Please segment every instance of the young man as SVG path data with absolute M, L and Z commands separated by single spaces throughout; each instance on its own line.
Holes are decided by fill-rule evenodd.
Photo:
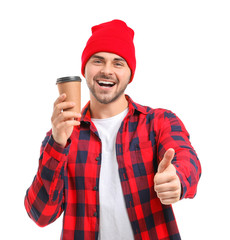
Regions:
M 75 105 L 70 102 L 65 102 L 66 94 L 62 95 L 56 100 L 52 117 L 52 130 L 47 135 L 42 144 L 38 171 L 34 180 L 25 197 L 25 207 L 30 217 L 40 226 L 44 226 L 54 221 L 64 212 L 62 233 L 61 238 L 66 240 L 77 239 L 127 240 L 136 239 L 152 240 L 159 239 L 181 239 L 171 205 L 181 199 L 194 197 L 201 172 L 200 164 L 196 154 L 189 140 L 189 136 L 183 124 L 177 116 L 170 111 L 162 109 L 153 109 L 139 105 L 124 93 L 127 86 L 133 79 L 136 65 L 135 52 L 133 41 L 134 33 L 123 21 L 114 20 L 92 27 L 92 34 L 82 54 L 82 73 L 85 77 L 90 91 L 90 101 L 83 109 L 81 114 L 69 111 L 61 111 Z M 80 121 L 72 120 L 80 117 Z

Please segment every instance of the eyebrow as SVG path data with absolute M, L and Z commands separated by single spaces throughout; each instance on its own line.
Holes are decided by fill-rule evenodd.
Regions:
M 126 60 L 125 59 L 120 57 L 121 58 L 114 58 L 115 61 L 122 61 L 126 62 Z
M 105 58 L 103 57 L 98 55 L 94 55 L 90 57 L 93 58 L 97 58 L 103 60 Z
M 105 58 L 101 56 L 94 54 L 96 55 L 94 55 L 90 58 L 95 58 L 99 59 L 104 60 Z M 114 58 L 113 60 L 118 61 L 122 61 L 126 62 L 126 60 L 125 59 L 121 57 L 116 57 L 118 58 Z

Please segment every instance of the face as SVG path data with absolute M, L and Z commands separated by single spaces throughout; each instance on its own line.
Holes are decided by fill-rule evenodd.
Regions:
M 91 95 L 99 102 L 104 104 L 108 104 L 117 100 L 121 96 L 123 95 L 126 88 L 130 80 L 131 75 L 131 71 L 126 61 L 121 57 L 115 54 L 111 53 L 104 52 L 100 52 L 93 55 L 88 61 L 85 67 L 85 73 L 86 81 L 90 91 Z

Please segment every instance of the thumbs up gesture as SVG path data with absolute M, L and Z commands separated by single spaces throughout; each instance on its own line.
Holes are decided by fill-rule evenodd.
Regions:
M 175 153 L 174 149 L 171 148 L 166 151 L 162 160 L 159 164 L 158 166 L 158 170 L 154 178 L 154 188 L 156 192 L 159 199 L 160 199 L 161 203 L 165 205 L 169 205 L 178 201 L 179 201 L 181 194 L 181 185 L 180 180 L 176 173 L 176 169 L 171 162 L 173 160 Z

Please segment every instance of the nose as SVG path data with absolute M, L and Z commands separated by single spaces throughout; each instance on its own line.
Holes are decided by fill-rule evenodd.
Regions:
M 113 75 L 113 69 L 112 64 L 111 64 L 108 62 L 104 64 L 101 70 L 101 74 L 102 73 L 106 75 Z

